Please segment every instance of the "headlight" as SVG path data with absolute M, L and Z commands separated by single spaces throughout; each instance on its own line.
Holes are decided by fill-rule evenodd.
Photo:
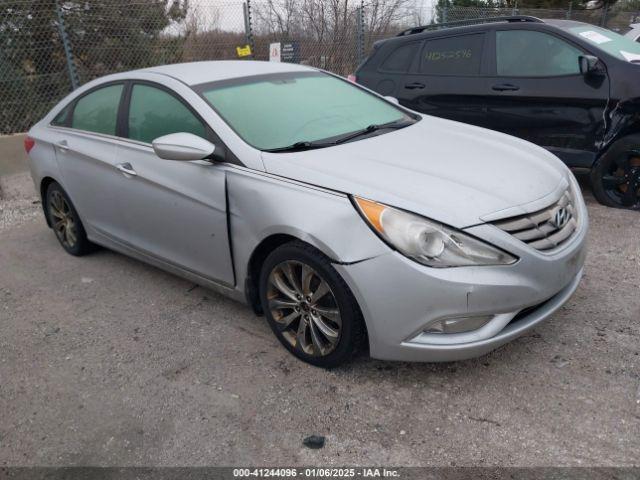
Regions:
M 358 197 L 353 197 L 360 212 L 372 229 L 390 245 L 406 256 L 418 262 L 431 267 L 446 267 L 492 265 L 505 265 L 515 263 L 517 258 L 495 247 L 455 229 L 414 214 Z

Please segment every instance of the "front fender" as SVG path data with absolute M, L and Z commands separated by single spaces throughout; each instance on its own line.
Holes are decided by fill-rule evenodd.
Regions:
M 241 168 L 230 167 L 227 174 L 227 187 L 229 219 L 229 231 L 235 265 L 237 285 L 244 285 L 252 253 L 264 239 L 277 234 L 289 235 L 311 244 L 337 263 L 353 263 L 378 256 L 389 251 L 388 247 L 370 230 L 352 205 L 347 195 L 330 191 L 272 175 Z

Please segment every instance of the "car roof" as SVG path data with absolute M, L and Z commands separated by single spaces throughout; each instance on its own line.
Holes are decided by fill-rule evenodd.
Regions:
M 168 76 L 178 80 L 188 85 L 194 85 L 217 81 L 249 76 L 285 72 L 314 71 L 314 68 L 290 63 L 244 60 L 223 60 L 221 61 L 206 61 L 172 64 L 136 70 L 136 73 L 142 72 L 159 74 Z
M 543 19 L 544 23 L 550 25 L 563 29 L 567 29 L 572 28 L 589 25 L 591 25 L 586 23 L 573 20 L 555 19 Z

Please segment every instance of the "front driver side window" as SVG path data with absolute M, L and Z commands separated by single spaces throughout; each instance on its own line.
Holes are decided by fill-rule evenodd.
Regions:
M 157 138 L 172 133 L 185 132 L 194 134 L 206 139 L 206 129 L 202 122 L 178 99 L 164 90 L 146 85 L 137 84 L 132 87 L 128 124 L 129 138 L 143 142 L 150 143 Z
M 580 74 L 578 57 L 583 54 L 579 49 L 560 39 L 555 36 L 541 32 L 524 30 L 496 31 L 496 50 L 497 72 L 498 76 L 517 77 L 543 77 L 573 75 Z

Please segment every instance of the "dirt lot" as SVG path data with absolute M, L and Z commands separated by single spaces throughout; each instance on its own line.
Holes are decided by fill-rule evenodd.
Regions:
M 106 250 L 78 260 L 64 253 L 42 219 L 30 180 L 24 173 L 0 179 L 4 198 L 0 200 L 0 465 L 338 465 L 361 464 L 414 465 L 587 465 L 628 466 L 640 464 L 640 213 L 605 209 L 588 197 L 592 225 L 586 275 L 577 293 L 555 316 L 528 335 L 491 354 L 475 360 L 450 364 L 390 363 L 361 358 L 348 367 L 328 372 L 298 362 L 281 348 L 264 323 L 243 306 L 159 270 Z M 310 433 L 327 437 L 325 448 L 311 451 L 301 444 Z

